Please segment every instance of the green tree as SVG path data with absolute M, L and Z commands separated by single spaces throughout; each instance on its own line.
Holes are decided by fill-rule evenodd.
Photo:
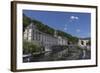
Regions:
M 23 15 L 23 32 L 27 26 L 31 23 L 31 19 L 24 14 Z
M 38 46 L 31 42 L 25 41 L 23 41 L 23 53 L 26 54 L 37 52 L 38 52 L 42 51 L 40 46 Z

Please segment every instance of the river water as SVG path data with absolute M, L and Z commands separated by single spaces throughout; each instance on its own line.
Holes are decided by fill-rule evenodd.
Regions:
M 52 61 L 65 60 L 79 60 L 83 59 L 81 60 L 86 59 L 90 59 L 91 57 L 91 52 L 85 49 L 84 51 L 84 49 L 70 48 L 71 49 L 66 49 L 59 52 L 55 52 L 57 53 L 53 52 L 55 51 L 43 53 L 38 55 L 32 55 L 28 57 L 24 58 L 23 57 L 23 62 L 34 62 L 47 61 Z

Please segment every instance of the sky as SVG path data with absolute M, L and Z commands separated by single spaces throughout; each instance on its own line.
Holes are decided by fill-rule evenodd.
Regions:
M 51 11 L 42 11 L 28 10 L 23 10 L 23 12 L 24 14 L 32 19 L 36 19 L 36 20 L 40 21 L 46 25 L 47 25 L 57 30 L 60 30 L 70 34 L 77 37 L 82 38 L 90 37 L 91 33 L 91 14 L 89 13 L 84 13 L 80 12 L 82 13 L 76 12 L 65 12 Z

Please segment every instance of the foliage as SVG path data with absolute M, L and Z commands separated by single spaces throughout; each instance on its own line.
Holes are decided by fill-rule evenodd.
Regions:
M 68 38 L 68 41 L 71 41 L 73 44 L 78 42 L 78 38 L 71 35 L 62 31 L 58 30 L 58 35 L 61 36 Z
M 23 15 L 23 32 L 25 28 L 31 23 L 31 19 L 24 14 Z
M 34 43 L 26 41 L 23 41 L 23 53 L 26 54 L 37 52 L 41 51 L 41 47 L 34 44 Z
M 45 25 L 41 22 L 34 19 L 34 20 L 31 21 L 37 26 L 38 30 L 43 31 L 41 32 L 47 33 L 51 35 L 55 34 L 54 33 L 54 29 L 49 27 L 50 26 Z

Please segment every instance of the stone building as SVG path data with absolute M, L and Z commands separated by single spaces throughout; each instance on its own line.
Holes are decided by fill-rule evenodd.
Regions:
M 67 38 L 61 37 L 62 36 L 57 36 L 57 32 L 55 30 L 54 35 L 53 37 L 52 35 L 39 31 L 35 25 L 33 24 L 35 23 L 32 23 L 28 26 L 27 26 L 25 30 L 23 35 L 25 36 L 23 36 L 24 40 L 31 41 L 33 41 L 39 44 L 40 45 L 45 47 L 45 51 L 50 51 L 52 46 L 57 45 L 67 45 Z
M 88 38 L 80 38 L 78 44 L 79 46 L 84 47 L 90 46 L 89 41 L 90 43 L 90 39 Z

